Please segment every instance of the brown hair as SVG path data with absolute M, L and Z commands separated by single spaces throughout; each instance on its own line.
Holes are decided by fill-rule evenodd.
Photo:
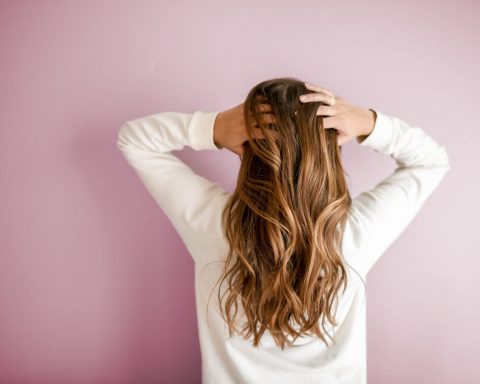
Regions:
M 347 288 L 347 276 L 341 249 L 341 240 L 351 199 L 341 161 L 341 148 L 337 143 L 337 130 L 323 128 L 322 117 L 315 114 L 321 102 L 300 103 L 299 98 L 301 94 L 313 92 L 306 88 L 303 82 L 291 76 L 264 81 L 251 88 L 244 104 L 245 121 L 249 138 L 245 143 L 236 188 L 228 200 L 223 212 L 224 233 L 230 248 L 221 276 L 217 282 L 228 281 L 228 289 L 221 298 L 219 288 L 218 295 L 222 316 L 226 322 L 231 336 L 233 329 L 238 332 L 234 323 L 240 299 L 247 321 L 241 332 L 247 340 L 253 333 L 253 345 L 257 346 L 266 329 L 283 350 L 285 343 L 291 344 L 287 336 L 292 335 L 295 339 L 302 334 L 313 333 L 328 344 L 319 327 L 319 318 L 325 331 L 325 318 L 333 325 L 337 324 L 332 313 L 333 302 L 342 285 Z M 268 104 L 276 120 L 275 124 L 262 122 L 262 107 Z M 258 139 L 253 136 L 252 127 L 260 128 L 265 137 Z M 300 326 L 299 332 L 290 326 L 292 319 Z M 221 304 L 227 293 L 225 308 Z

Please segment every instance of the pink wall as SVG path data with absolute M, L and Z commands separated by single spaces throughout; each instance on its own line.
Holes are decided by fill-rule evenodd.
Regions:
M 372 0 L 360 2 L 282 1 L 222 1 L 88 1 L 2 1 L 0 7 L 1 225 L 0 260 L 0 383 L 82 384 L 87 383 L 199 383 L 200 359 L 194 303 L 193 263 L 179 237 L 116 149 L 116 134 L 124 120 L 162 111 L 217 111 L 237 105 L 255 83 L 285 74 L 321 84 L 355 103 L 398 116 L 420 126 L 447 147 L 452 169 L 415 219 L 368 275 L 368 383 L 478 383 L 480 262 L 476 219 L 478 215 L 479 112 L 480 2 L 468 1 L 385 2 Z M 392 171 L 393 161 L 349 143 L 344 151 L 354 195 Z M 234 185 L 239 161 L 231 152 L 197 153 L 188 149 L 178 155 L 200 173 L 231 189 Z

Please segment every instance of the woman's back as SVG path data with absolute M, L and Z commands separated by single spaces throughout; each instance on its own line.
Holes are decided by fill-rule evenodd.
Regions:
M 196 150 L 219 149 L 214 142 L 214 124 L 218 113 L 197 111 L 192 114 L 173 112 L 164 112 L 129 121 L 121 127 L 118 137 L 118 147 L 178 232 L 195 262 L 195 289 L 204 383 L 345 383 L 366 383 L 366 312 L 365 281 L 369 271 L 378 259 L 411 221 L 431 193 L 438 185 L 449 168 L 448 158 L 445 148 L 437 143 L 420 128 L 411 126 L 401 119 L 375 110 L 376 120 L 372 132 L 359 144 L 395 159 L 397 166 L 393 173 L 381 181 L 373 188 L 353 198 L 345 225 L 341 246 L 346 265 L 348 284 L 344 292 L 340 291 L 335 306 L 336 327 L 325 324 L 335 342 L 328 347 L 316 335 L 298 338 L 283 349 L 279 348 L 269 330 L 264 333 L 257 347 L 236 333 L 231 337 L 218 305 L 216 289 L 230 245 L 224 235 L 224 225 L 221 215 L 231 196 L 219 185 L 197 174 L 170 152 L 188 146 Z M 246 319 L 239 305 L 237 321 L 241 325 Z
M 247 340 L 236 334 L 229 337 L 228 328 L 213 300 L 208 301 L 211 292 L 222 270 L 220 263 L 212 263 L 206 266 L 201 266 L 197 263 L 195 267 L 195 281 L 196 305 L 199 337 L 202 355 L 202 383 L 277 383 L 281 384 L 302 383 L 364 383 L 366 376 L 365 303 L 365 287 L 361 279 L 353 272 L 349 278 L 349 284 L 345 292 L 341 292 L 336 315 L 337 326 L 327 325 L 327 329 L 336 341 L 327 348 L 324 342 L 314 335 L 301 337 L 291 341 L 293 345 L 280 349 L 267 329 L 258 346 L 253 346 L 251 339 Z M 218 254 L 225 254 L 227 244 L 219 241 Z M 237 317 L 240 324 L 246 320 L 241 307 L 239 307 L 240 316 Z

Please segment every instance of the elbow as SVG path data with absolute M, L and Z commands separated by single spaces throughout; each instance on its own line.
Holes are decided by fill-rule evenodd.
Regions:
M 129 146 L 130 144 L 129 138 L 130 134 L 131 127 L 129 126 L 128 122 L 125 122 L 118 130 L 117 132 L 116 145 L 119 150 L 123 150 Z
M 450 168 L 450 162 L 448 153 L 446 149 L 446 145 L 441 147 L 442 151 L 441 153 L 442 155 L 440 163 L 445 169 L 445 171 L 448 171 Z

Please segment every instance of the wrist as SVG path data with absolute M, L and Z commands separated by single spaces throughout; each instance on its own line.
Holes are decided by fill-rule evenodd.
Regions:
M 366 110 L 366 116 L 367 116 L 366 120 L 366 124 L 365 129 L 363 135 L 368 136 L 373 130 L 375 125 L 376 119 L 377 116 L 375 111 L 374 110 L 369 108 L 369 109 Z
M 356 137 L 358 143 L 362 142 L 370 135 L 374 128 L 377 116 L 376 112 L 372 109 L 366 109 L 364 110 L 365 114 L 365 120 L 364 118 L 365 123 L 364 123 L 359 135 Z
M 222 149 L 224 147 L 223 146 L 219 137 L 220 136 L 222 120 L 222 114 L 221 112 L 217 114 L 217 115 L 214 122 L 213 133 L 213 140 L 215 145 L 218 149 Z

